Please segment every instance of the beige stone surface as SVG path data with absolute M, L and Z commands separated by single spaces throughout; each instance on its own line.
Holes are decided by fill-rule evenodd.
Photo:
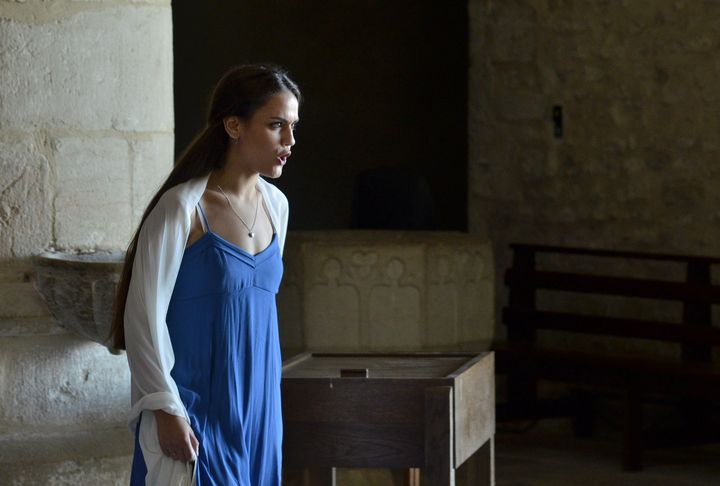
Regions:
M 42 321 L 51 318 L 47 307 L 34 287 L 34 269 L 31 261 L 27 259 L 13 259 L 15 260 L 0 262 L 0 334 L 10 329 L 15 329 L 14 333 L 23 333 L 22 329 L 16 326 L 27 326 L 49 329 L 47 325 L 40 324 Z
M 128 484 L 133 439 L 125 424 L 129 403 L 129 373 L 125 356 L 113 356 L 102 346 L 86 341 L 58 327 L 34 288 L 33 256 L 49 249 L 90 250 L 124 248 L 150 194 L 173 163 L 172 19 L 169 0 L 55 0 L 0 1 L 0 222 L 0 388 L 7 391 L 0 398 L 0 483 L 18 485 L 69 485 Z M 93 315 L 107 315 L 106 306 L 94 306 Z
M 169 1 L 41 1 L 25 2 L 3 2 L 0 19 L 0 136 L 0 260 L 27 257 L 49 248 L 89 250 L 124 248 L 152 192 L 172 166 L 173 150 L 172 27 Z
M 53 143 L 57 176 L 54 205 L 56 213 L 55 228 L 57 249 L 71 249 L 115 248 L 124 245 L 131 230 L 131 178 L 128 142 L 121 138 L 106 138 L 92 139 L 76 137 L 55 139 Z
M 278 298 L 278 310 L 283 349 L 342 350 L 376 350 L 395 351 L 429 349 L 455 349 L 465 347 L 482 350 L 492 338 L 494 330 L 492 250 L 484 238 L 458 233 L 422 232 L 319 231 L 315 232 L 289 232 L 285 253 L 285 276 Z
M 307 306 L 313 314 L 310 318 L 314 319 L 315 325 L 305 329 L 308 341 L 319 347 L 329 347 L 334 346 L 351 347 L 361 341 L 360 324 L 360 296 L 355 286 L 339 282 L 342 268 L 341 262 L 336 258 L 328 258 L 321 262 L 308 262 L 308 266 L 318 265 L 326 281 L 310 283 L 306 289 L 306 298 Z M 333 305 L 324 305 L 325 302 L 332 302 Z
M 134 229 L 139 223 L 143 213 L 149 203 L 151 198 L 160 187 L 172 169 L 174 156 L 174 136 L 170 133 L 155 133 L 147 135 L 147 139 L 137 139 L 130 142 L 131 179 L 132 193 L 132 213 L 131 228 Z
M 11 318 L 22 318 L 43 317 L 49 315 L 46 305 L 42 300 L 31 282 L 0 282 L 0 319 Z
M 129 484 L 132 456 L 127 455 L 122 457 L 89 457 L 52 463 L 37 462 L 33 464 L 24 464 L 0 465 L 0 476 L 12 486 L 36 486 L 41 485 L 64 486 L 124 486 Z
M 67 333 L 68 331 L 57 325 L 54 319 L 50 316 L 41 316 L 43 317 L 0 318 L 0 338 L 30 335 L 63 334 Z
M 112 129 L 127 131 L 172 131 L 173 123 L 171 20 L 168 6 L 147 6 L 142 7 L 108 8 L 78 12 L 74 15 L 43 23 L 33 23 L 0 18 L 0 93 L 4 102 L 0 105 L 0 127 L 27 130 L 50 127 L 92 130 Z
M 42 139 L 28 135 L 15 138 L 0 136 L 0 260 L 26 255 L 36 248 L 46 247 L 52 240 L 51 223 L 51 196 L 50 165 L 44 149 Z
M 82 339 L 71 334 L 52 335 L 29 335 L 0 338 L 0 384 L 4 390 L 14 390 L 0 396 L 0 427 L 3 431 L 45 426 L 119 426 L 124 424 L 129 404 L 129 372 L 125 355 L 114 356 L 110 354 L 105 347 Z
M 104 427 L 82 428 L 56 427 L 28 428 L 22 431 L 0 436 L 0 472 L 5 468 L 16 466 L 22 466 L 26 468 L 33 463 L 44 463 L 55 464 L 63 462 L 74 462 L 83 457 L 103 458 L 117 456 L 125 458 L 133 452 L 133 433 L 125 426 L 118 427 Z
M 380 349 L 387 346 L 395 348 L 406 346 L 410 348 L 420 347 L 424 343 L 421 309 L 421 280 L 410 280 L 405 283 L 401 283 L 401 279 L 414 270 L 416 275 L 421 273 L 424 269 L 412 248 L 408 248 L 403 254 L 404 259 L 392 258 L 384 265 L 383 272 L 384 276 L 389 282 L 380 283 L 374 286 L 369 294 L 369 314 L 367 338 L 368 343 L 371 347 Z

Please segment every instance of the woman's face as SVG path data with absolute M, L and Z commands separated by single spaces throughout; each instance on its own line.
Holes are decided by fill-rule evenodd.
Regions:
M 276 178 L 280 176 L 290 154 L 291 148 L 295 143 L 294 130 L 298 120 L 298 101 L 292 93 L 287 91 L 283 91 L 274 95 L 261 107 L 255 112 L 249 121 L 239 123 L 238 143 L 231 146 L 235 150 L 243 164 L 247 164 L 247 168 L 264 176 L 272 178 Z

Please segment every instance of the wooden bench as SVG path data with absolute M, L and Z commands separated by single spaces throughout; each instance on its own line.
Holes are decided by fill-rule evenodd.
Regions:
M 498 372 L 507 376 L 507 402 L 498 407 L 498 420 L 517 419 L 536 419 L 553 416 L 574 415 L 577 435 L 588 435 L 591 429 L 588 401 L 594 390 L 619 396 L 624 400 L 623 441 L 623 467 L 627 470 L 639 470 L 642 466 L 642 403 L 650 399 L 677 398 L 686 406 L 689 423 L 701 415 L 696 407 L 720 397 L 720 366 L 713 359 L 713 347 L 720 346 L 720 329 L 712 325 L 712 305 L 720 302 L 720 286 L 712 284 L 711 268 L 720 263 L 720 258 L 516 244 L 512 244 L 513 260 L 504 280 L 509 289 L 508 305 L 503 309 L 502 319 L 507 328 L 507 341 L 495 346 Z M 605 313 L 559 309 L 547 310 L 538 305 L 538 291 L 562 292 L 568 298 L 582 294 L 650 299 L 658 305 L 663 301 L 676 301 L 681 308 L 681 319 L 652 319 L 598 315 Z M 538 334 L 546 331 L 584 335 L 634 339 L 677 344 L 681 350 L 677 359 L 631 352 L 614 353 L 611 345 L 602 350 L 584 350 L 538 343 Z M 604 262 L 625 265 L 681 265 L 684 275 L 681 281 L 624 275 L 604 275 L 561 268 L 586 257 L 593 259 L 595 269 Z M 566 383 L 582 392 L 551 401 L 538 395 L 538 380 Z M 538 259 L 543 261 L 543 268 L 539 268 Z

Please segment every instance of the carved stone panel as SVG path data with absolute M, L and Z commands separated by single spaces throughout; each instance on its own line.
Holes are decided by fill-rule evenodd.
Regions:
M 289 233 L 284 259 L 286 272 L 278 301 L 283 349 L 309 349 L 319 351 L 394 351 L 432 349 L 471 348 L 486 349 L 494 330 L 492 253 L 486 239 L 460 233 L 414 232 L 341 231 Z

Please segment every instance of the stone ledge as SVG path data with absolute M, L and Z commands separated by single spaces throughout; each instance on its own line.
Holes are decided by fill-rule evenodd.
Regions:
M 56 486 L 108 486 L 112 485 L 125 486 L 130 483 L 130 472 L 132 461 L 132 456 L 126 455 L 117 457 L 89 458 L 75 458 L 71 460 L 56 462 L 47 462 L 31 464 L 8 464 L 0 463 L 0 477 L 4 484 L 19 486 L 51 485 Z
M 0 476 L 6 484 L 17 486 L 51 485 L 56 486 L 108 486 L 112 485 L 121 486 L 126 486 L 130 480 L 131 462 L 132 456 L 123 457 L 66 461 L 56 463 L 44 464 L 0 465 Z
M 17 486 L 44 485 L 62 485 L 85 486 L 110 485 L 128 485 L 131 467 L 133 444 L 133 436 L 124 424 L 115 426 L 86 429 L 67 427 L 48 427 L 0 432 L 0 483 Z
M 79 459 L 126 456 L 133 453 L 133 435 L 123 423 L 122 425 L 100 428 L 80 429 L 76 427 L 44 427 L 0 434 L 0 471 L 9 465 L 52 463 L 64 461 L 75 461 Z
M 49 315 L 47 307 L 34 287 L 33 282 L 18 282 L 16 283 L 0 283 L 0 319 L 7 318 L 44 317 Z
M 32 263 L 29 259 L 8 259 L 6 260 L 0 260 L 0 285 L 7 283 L 30 282 L 34 273 L 34 269 Z
M 68 331 L 57 325 L 54 319 L 48 316 L 48 317 L 15 318 L 7 319 L 0 319 L 0 337 L 14 337 L 23 336 L 46 335 L 57 335 L 69 333 Z
M 104 347 L 75 336 L 72 332 L 54 335 L 29 335 L 0 338 L 0 379 L 4 389 L 13 391 L 0 395 L 0 429 L 17 430 L 26 427 L 82 427 L 90 423 L 104 428 L 125 420 L 130 402 L 130 376 L 125 356 L 114 356 Z

